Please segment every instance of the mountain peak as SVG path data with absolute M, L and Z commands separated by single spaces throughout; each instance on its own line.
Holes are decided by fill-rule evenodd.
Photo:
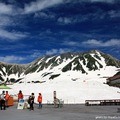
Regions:
M 40 73 L 44 71 L 46 71 L 47 72 L 43 75 L 52 74 L 54 73 L 57 77 L 58 74 L 58 76 L 63 72 L 74 71 L 78 71 L 83 74 L 87 74 L 91 71 L 94 71 L 99 70 L 106 67 L 107 66 L 113 66 L 117 68 L 119 68 L 120 66 L 120 61 L 113 57 L 98 50 L 90 50 L 92 51 L 84 52 L 69 52 L 54 56 L 45 56 L 40 58 L 29 64 L 25 65 L 21 65 L 9 64 L 1 63 L 0 66 L 0 79 L 1 81 L 5 81 L 8 78 L 12 78 L 9 76 L 14 75 L 15 79 L 18 79 L 23 77 L 23 75 L 25 75 L 35 73 Z M 59 71 L 58 73 L 55 71 Z

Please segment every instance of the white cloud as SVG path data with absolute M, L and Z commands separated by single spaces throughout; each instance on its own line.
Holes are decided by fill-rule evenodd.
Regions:
M 120 11 L 116 11 L 112 10 L 107 13 L 109 14 L 111 18 L 120 17 Z
M 112 3 L 116 1 L 114 0 L 81 0 L 77 1 L 67 0 L 37 0 L 34 2 L 32 1 L 31 3 L 27 4 L 26 3 L 24 8 L 17 7 L 9 4 L 0 3 L 0 16 L 1 14 L 8 15 L 20 14 L 24 14 L 27 13 L 25 14 L 36 12 L 42 10 L 46 8 L 51 7 L 55 5 L 62 4 L 60 3 L 74 2 L 72 3 L 76 2 L 78 2 L 76 3 L 85 1 L 90 2 L 105 2 Z M 69 20 L 67 19 L 63 20 L 67 22 Z
M 13 11 L 13 7 L 11 5 L 7 5 L 2 3 L 0 3 L 0 14 L 11 14 Z
M 25 58 L 17 56 L 11 55 L 12 56 L 8 56 L 0 57 L 0 61 L 8 63 L 16 63 L 16 60 L 18 64 L 19 62 L 24 60 Z
M 58 20 L 59 23 L 64 24 L 69 24 L 73 22 L 70 18 L 63 17 L 65 18 L 59 17 Z
M 93 39 L 90 40 L 86 41 L 83 42 L 84 46 L 85 45 L 98 46 L 100 46 L 104 44 L 100 41 Z
M 103 47 L 107 47 L 116 46 L 120 46 L 120 40 L 118 39 L 112 39 L 104 42 L 99 40 L 91 39 L 93 40 L 90 40 L 82 42 L 82 44 L 89 46 Z
M 36 12 L 52 6 L 63 3 L 64 0 L 38 0 L 34 1 L 33 3 L 33 1 L 28 4 L 25 4 L 24 8 L 17 7 L 13 5 L 2 3 L 0 1 L 0 15 L 4 14 L 5 15 L 16 15 L 17 13 L 17 15 L 21 14 L 25 14 L 26 12 L 26 14 Z
M 59 49 L 52 49 L 48 51 L 46 51 L 46 55 L 49 55 L 60 54 L 71 51 L 70 49 L 64 48 L 65 49 L 61 48 Z
M 63 2 L 63 0 L 38 0 L 34 2 L 29 3 L 31 4 L 26 4 L 24 9 L 24 13 L 31 13 L 42 10 L 43 9 L 53 6 L 59 4 Z
M 89 0 L 92 2 L 105 2 L 112 3 L 116 0 Z
M 52 19 L 56 17 L 54 15 L 50 13 L 41 12 L 37 12 L 34 14 L 34 18 L 39 18 L 39 17 L 47 19 L 51 18 L 49 19 Z
M 110 40 L 105 42 L 104 45 L 105 46 L 120 46 L 120 40 L 118 39 L 112 39 Z
M 115 0 L 63 0 L 67 3 L 71 3 L 70 2 L 76 3 L 81 2 L 103 2 L 112 3 L 117 1 Z
M 48 18 L 48 15 L 47 14 L 43 12 L 38 12 L 40 13 L 35 13 L 34 17 L 36 18 L 39 17 Z
M 19 39 L 27 37 L 27 33 L 15 32 L 16 31 L 10 32 L 9 31 L 2 29 L 0 29 L 0 37 L 4 39 L 10 39 L 12 41 L 19 40 Z
M 42 52 L 39 50 L 31 50 L 33 51 L 29 51 L 31 55 L 29 57 L 28 55 L 28 60 L 30 58 L 35 59 L 33 58 L 37 58 L 41 56 L 42 56 Z
M 72 50 L 67 48 L 62 49 L 64 48 L 60 48 L 59 51 L 60 54 L 64 53 L 69 52 Z
M 72 41 L 65 41 L 61 44 L 69 46 L 75 46 L 73 47 L 77 46 L 76 47 L 83 45 L 81 46 L 94 47 L 110 47 L 114 46 L 119 47 L 120 45 L 120 40 L 118 39 L 112 39 L 107 41 L 103 41 L 92 39 L 91 40 L 83 41 L 84 42 Z
M 58 50 L 56 49 L 52 49 L 48 51 L 46 51 L 46 55 L 52 55 L 58 53 Z
M 18 18 L 17 19 L 16 15 L 20 15 L 24 13 L 30 13 L 42 10 L 42 9 L 53 6 L 62 2 L 62 0 L 38 0 L 34 2 L 29 3 L 31 4 L 26 4 L 24 9 L 23 7 L 23 9 L 12 5 L 10 5 L 3 3 L 0 2 L 0 38 L 5 39 L 9 39 L 13 41 L 18 40 L 27 36 L 27 34 L 26 33 L 22 33 L 18 31 L 19 32 L 8 31 L 7 28 L 13 25 L 17 24 L 20 25 L 18 24 L 20 23 L 16 22 Z M 46 17 L 55 17 L 51 15 L 46 16 L 48 15 L 44 13 L 39 14 L 43 17 L 43 16 Z M 36 17 L 38 15 L 37 13 Z
M 8 26 L 12 24 L 13 22 L 13 21 L 10 17 L 2 15 L 0 15 L 0 29 L 1 27 L 5 28 L 3 27 Z
M 21 9 L 19 8 L 15 8 L 15 6 L 10 5 L 2 3 L 0 3 L 0 38 L 4 39 L 5 40 L 7 39 L 8 41 L 8 39 L 12 41 L 14 41 L 25 37 L 28 35 L 25 33 L 23 33 L 15 31 L 8 31 L 7 28 L 11 26 L 16 25 L 16 23 L 19 24 L 17 23 L 19 22 L 14 23 L 14 20 L 17 20 L 16 16 L 14 16 L 21 13 L 17 12 Z
M 61 44 L 71 46 L 79 46 L 80 44 L 80 42 L 74 41 L 65 41 Z

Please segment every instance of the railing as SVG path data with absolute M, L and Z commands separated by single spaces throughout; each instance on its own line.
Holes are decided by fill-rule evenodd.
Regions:
M 53 106 L 59 108 L 63 107 L 64 103 L 64 100 L 61 100 L 60 98 L 60 100 L 56 102 L 54 101 L 49 101 L 48 99 L 47 104 L 48 105 L 55 105 Z

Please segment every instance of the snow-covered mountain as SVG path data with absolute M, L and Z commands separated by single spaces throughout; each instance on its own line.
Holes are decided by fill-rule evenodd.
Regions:
M 9 87 L 13 88 L 8 91 L 12 94 L 17 94 L 20 89 L 22 90 L 25 95 L 32 93 L 30 92 L 34 92 L 36 96 L 36 100 L 39 92 L 43 93 L 43 102 L 46 103 L 48 99 L 49 100 L 53 100 L 53 91 L 57 91 L 57 97 L 63 99 L 64 99 L 65 103 L 82 103 L 87 99 L 112 99 L 119 98 L 119 88 L 112 87 L 106 84 L 106 78 L 112 76 L 117 73 L 120 68 L 120 60 L 118 60 L 109 55 L 108 55 L 97 50 L 92 50 L 92 51 L 81 53 L 65 53 L 60 55 L 54 56 L 45 56 L 38 59 L 29 64 L 25 65 L 13 65 L 2 63 L 0 65 L 0 78 L 2 82 L 6 82 L 4 81 L 11 82 L 15 83 Z
M 109 66 L 114 66 L 112 67 L 120 68 L 120 61 L 116 59 L 109 55 L 103 53 L 97 50 L 92 50 L 92 51 L 81 53 L 82 52 L 74 53 L 65 53 L 60 55 L 54 56 L 45 56 L 38 59 L 29 64 L 25 65 L 21 65 L 11 64 L 0 63 L 0 80 L 3 82 L 7 81 L 18 82 L 22 81 L 22 77 L 23 78 L 27 75 L 34 73 L 39 73 L 41 78 L 45 79 L 46 77 L 50 79 L 54 79 L 55 77 L 59 77 L 63 74 L 70 71 L 76 72 L 79 71 L 79 73 L 86 74 L 86 75 L 90 72 L 102 69 L 104 69 Z

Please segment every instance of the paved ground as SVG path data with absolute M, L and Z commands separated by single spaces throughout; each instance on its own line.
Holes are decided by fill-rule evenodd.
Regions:
M 118 112 L 118 108 L 120 108 L 120 106 L 88 106 L 77 104 L 73 105 L 64 105 L 64 107 L 60 108 L 54 108 L 53 106 L 49 105 L 43 105 L 43 107 L 42 109 L 38 109 L 36 105 L 34 111 L 30 111 L 27 109 L 22 110 L 18 110 L 16 105 L 8 108 L 5 110 L 0 110 L 0 120 L 120 120 L 120 112 Z

